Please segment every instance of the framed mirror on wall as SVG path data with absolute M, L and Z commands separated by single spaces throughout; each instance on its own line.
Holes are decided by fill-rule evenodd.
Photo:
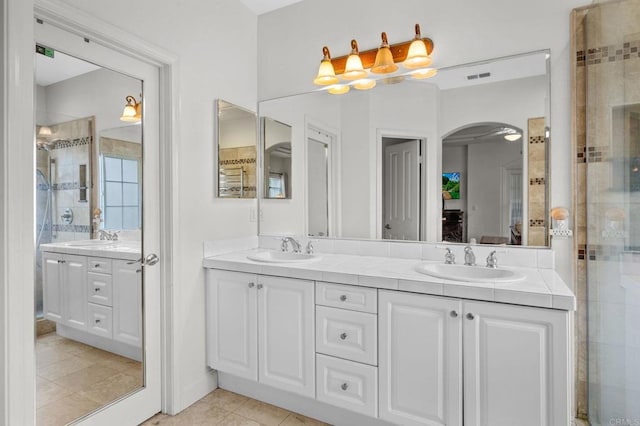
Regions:
M 259 102 L 260 119 L 290 123 L 292 150 L 301 149 L 305 156 L 305 169 L 293 161 L 293 173 L 302 172 L 308 185 L 299 186 L 293 181 L 294 189 L 304 191 L 307 204 L 294 204 L 286 211 L 271 203 L 261 203 L 261 233 L 266 235 L 281 233 L 321 236 L 310 215 L 311 204 L 316 197 L 310 181 L 318 180 L 307 161 L 315 153 L 305 133 L 307 121 L 325 123 L 335 130 L 341 142 L 336 154 L 339 166 L 328 188 L 338 195 L 332 214 L 339 225 L 331 236 L 346 238 L 468 242 L 538 246 L 549 245 L 548 235 L 549 71 L 549 51 L 543 50 L 440 69 L 437 76 L 426 80 L 396 79 L 393 84 L 379 84 L 369 91 L 355 91 L 339 96 L 317 91 Z M 415 174 L 412 187 L 394 185 L 385 184 L 385 173 L 390 176 L 392 152 L 400 142 L 411 142 L 414 161 L 405 171 Z M 390 191 L 390 187 L 397 194 L 404 194 L 405 206 L 411 206 L 411 232 L 395 232 L 384 227 L 399 228 L 389 221 L 389 212 L 398 210 L 389 202 L 397 198 Z M 390 140 L 402 136 L 402 141 Z
M 220 198 L 256 198 L 257 148 L 256 113 L 220 99 L 215 102 L 215 121 L 216 125 L 215 138 L 215 147 L 217 170 L 215 174 L 216 184 L 216 196 Z

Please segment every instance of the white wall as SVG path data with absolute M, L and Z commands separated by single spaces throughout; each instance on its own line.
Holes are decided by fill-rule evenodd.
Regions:
M 233 0 L 171 2 L 114 0 L 107 2 L 89 2 L 82 0 L 63 0 L 68 4 L 163 48 L 178 58 L 176 70 L 178 82 L 175 91 L 179 108 L 176 112 L 178 138 L 174 141 L 177 152 L 176 164 L 177 190 L 173 195 L 178 207 L 174 254 L 175 281 L 172 288 L 174 313 L 175 347 L 174 373 L 177 409 L 182 409 L 201 397 L 211 385 L 210 376 L 206 369 L 205 350 L 204 271 L 202 267 L 203 241 L 224 238 L 256 235 L 257 224 L 250 221 L 250 210 L 255 208 L 256 200 L 234 200 L 214 198 L 214 148 L 213 139 L 214 99 L 222 99 L 250 110 L 255 110 L 257 87 L 257 17 L 240 2 Z
M 570 83 L 570 13 L 573 8 L 590 3 L 586 0 L 551 0 L 507 2 L 503 0 L 489 0 L 481 2 L 458 0 L 444 2 L 433 0 L 408 0 L 393 3 L 367 0 L 327 0 L 320 2 L 307 0 L 259 17 L 258 77 L 259 99 L 266 99 L 310 90 L 321 58 L 322 46 L 327 45 L 335 57 L 349 53 L 349 40 L 356 38 L 362 51 L 379 46 L 380 31 L 387 31 L 390 43 L 411 39 L 414 23 L 420 23 L 423 35 L 432 38 L 435 44 L 434 65 L 438 67 L 448 66 L 549 48 L 551 52 L 551 177 L 552 181 L 550 206 L 571 205 Z M 557 271 L 571 286 L 573 281 L 572 268 L 572 240 L 557 240 L 552 243 L 556 251 Z
M 253 116 L 250 116 L 245 118 L 229 119 L 222 121 L 220 128 L 219 143 L 221 149 L 230 148 L 236 148 L 249 146 L 257 144 L 256 125 L 257 118 Z

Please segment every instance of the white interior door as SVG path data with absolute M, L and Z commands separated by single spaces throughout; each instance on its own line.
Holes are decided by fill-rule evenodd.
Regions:
M 420 240 L 420 201 L 419 168 L 420 161 L 419 146 L 419 140 L 408 140 L 410 141 L 395 144 L 385 147 L 384 158 L 385 163 L 384 182 L 383 227 L 382 234 L 384 239 L 409 240 Z
M 78 35 L 65 31 L 45 22 L 35 25 L 35 42 L 78 58 L 127 75 L 142 81 L 144 103 L 142 128 L 143 140 L 143 164 L 142 217 L 143 221 L 142 244 L 143 257 L 155 253 L 160 254 L 160 219 L 158 214 L 160 210 L 159 137 L 159 71 L 158 67 L 118 52 Z M 142 278 L 143 334 L 144 386 L 138 390 L 83 419 L 80 424 L 102 425 L 123 424 L 138 424 L 161 410 L 161 309 L 160 268 L 147 265 L 143 270 Z M 120 115 L 124 106 L 124 97 L 123 104 L 117 105 L 112 114 Z

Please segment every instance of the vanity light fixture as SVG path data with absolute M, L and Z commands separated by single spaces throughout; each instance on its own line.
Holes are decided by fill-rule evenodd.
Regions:
M 330 52 L 327 46 L 323 46 L 323 58 L 320 65 L 317 76 L 314 80 L 314 84 L 319 85 L 328 85 L 337 84 L 339 81 L 335 74 L 335 71 L 331 59 Z
M 433 62 L 429 55 L 426 43 L 422 40 L 420 28 L 419 24 L 415 24 L 415 38 L 411 43 L 407 57 L 403 63 L 403 66 L 408 69 L 415 69 L 428 67 Z
M 522 134 L 520 133 L 511 133 L 504 135 L 504 137 L 507 141 L 513 142 L 519 140 L 522 136 Z
M 142 110 L 141 112 L 142 105 L 142 101 L 138 102 L 133 96 L 129 95 L 125 98 L 127 102 L 124 108 L 122 115 L 120 118 L 121 121 L 136 123 L 140 122 L 142 118 Z
M 346 66 L 344 73 L 342 74 L 342 78 L 346 80 L 358 80 L 363 79 L 367 77 L 368 73 L 364 70 L 362 61 L 360 57 L 357 42 L 354 38 L 351 42 L 351 52 L 347 59 Z
M 46 139 L 52 136 L 52 132 L 49 126 L 41 126 L 38 131 L 37 137 L 40 138 Z
M 377 74 L 387 74 L 392 73 L 398 70 L 398 66 L 395 64 L 394 59 L 389 46 L 386 33 L 382 31 L 381 36 L 382 40 L 382 44 L 378 50 L 373 67 L 371 68 L 371 72 Z
M 351 40 L 351 54 L 332 59 L 327 45 L 323 47 L 323 57 L 314 84 L 321 86 L 328 86 L 326 90 L 332 94 L 343 94 L 348 92 L 351 86 L 359 90 L 367 90 L 376 86 L 378 79 L 385 83 L 395 83 L 403 80 L 407 75 L 415 79 L 425 79 L 437 75 L 437 69 L 428 67 L 432 62 L 431 55 L 434 45 L 432 39 L 421 37 L 420 26 L 416 23 L 414 39 L 396 44 L 390 45 L 385 31 L 381 33 L 382 42 L 379 48 L 360 52 L 356 39 Z M 411 72 L 398 72 L 398 63 L 402 63 L 406 69 L 410 68 Z M 373 74 L 368 77 L 368 69 Z M 345 83 L 338 83 L 343 79 Z

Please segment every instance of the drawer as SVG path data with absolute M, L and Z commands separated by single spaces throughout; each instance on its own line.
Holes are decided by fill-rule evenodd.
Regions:
M 365 363 L 377 366 L 377 315 L 328 307 L 316 306 L 316 352 Z
M 94 304 L 92 303 L 88 303 L 88 331 L 93 334 L 108 338 L 112 338 L 113 335 L 112 330 L 112 308 Z
M 364 312 L 377 313 L 377 290 L 372 288 L 354 286 L 321 282 L 316 283 L 316 304 L 325 306 L 336 307 Z
M 376 367 L 318 354 L 316 358 L 316 396 L 317 400 L 363 414 L 368 416 L 377 417 L 378 411 L 378 386 L 377 381 L 378 375 Z
M 112 306 L 112 275 L 89 272 L 87 275 L 87 286 L 88 284 L 87 294 L 88 302 L 90 302 L 106 306 Z
M 88 272 L 96 272 L 106 274 L 112 274 L 112 260 L 104 258 L 88 258 Z

